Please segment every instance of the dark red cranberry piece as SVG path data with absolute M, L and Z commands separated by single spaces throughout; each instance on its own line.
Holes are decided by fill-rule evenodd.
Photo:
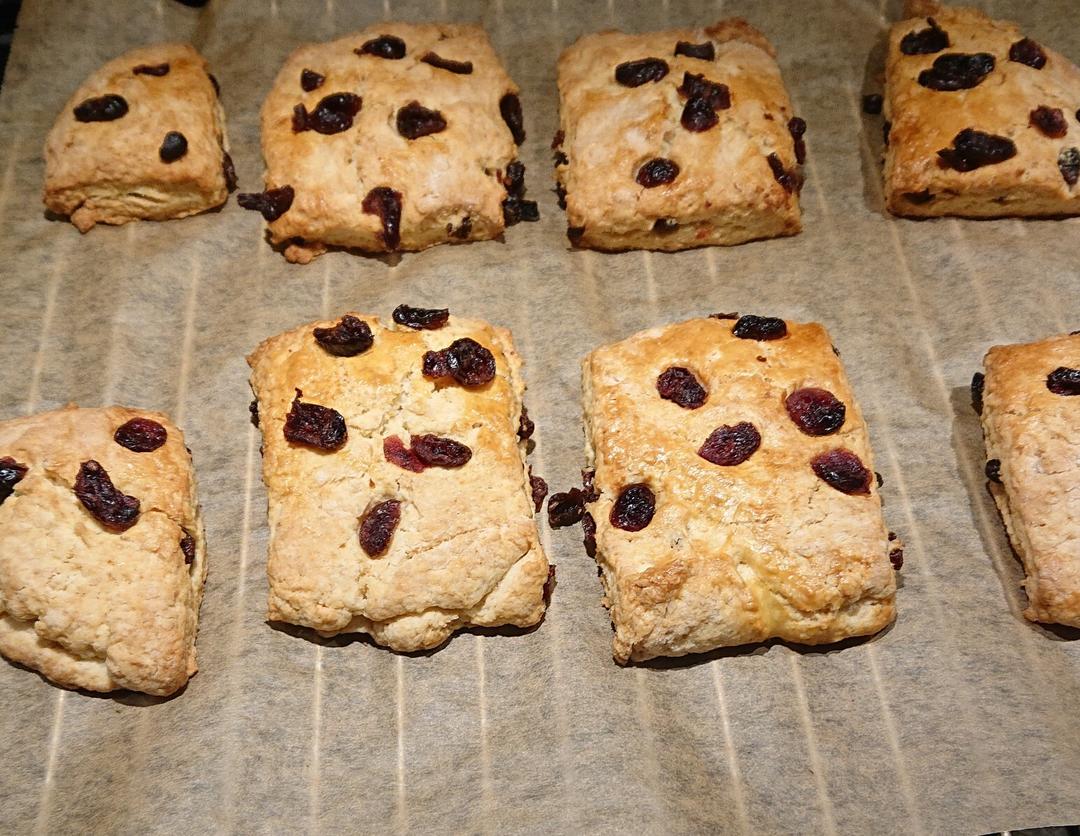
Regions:
M 981 414 L 983 409 L 983 398 L 985 386 L 985 378 L 984 374 L 980 372 L 976 372 L 973 376 L 970 386 L 971 402 L 973 408 L 976 413 Z
M 298 104 L 294 109 L 293 132 L 312 130 L 324 135 L 331 135 L 342 132 L 352 127 L 354 118 L 362 106 L 362 98 L 352 93 L 338 92 L 323 97 L 312 111 L 308 112 L 303 104 Z
M 380 238 L 388 250 L 395 250 L 400 242 L 400 223 L 402 207 L 401 194 L 393 189 L 386 187 L 376 187 L 367 194 L 362 203 L 363 212 L 376 215 L 380 217 L 383 229 Z
M 124 97 L 114 94 L 107 94 L 102 96 L 89 98 L 83 101 L 74 108 L 74 116 L 78 122 L 91 122 L 112 121 L 120 118 L 128 113 L 128 105 Z
M 303 393 L 300 389 L 296 389 L 296 394 L 284 426 L 284 436 L 288 441 L 321 450 L 334 451 L 339 449 L 346 443 L 348 435 L 345 421 L 342 415 L 334 409 L 313 403 L 303 403 L 300 399 Z
M 455 74 L 471 74 L 473 71 L 473 65 L 471 61 L 458 61 L 444 58 L 433 52 L 428 52 L 419 60 L 434 67 L 448 71 Z
M 565 132 L 560 128 L 554 135 L 550 147 L 554 151 L 561 147 L 565 138 Z
M 884 486 L 884 480 L 882 476 L 879 472 L 875 471 L 874 470 L 874 474 L 877 486 L 880 488 Z
M 449 468 L 461 467 L 471 459 L 472 453 L 471 449 L 466 445 L 451 439 L 430 434 L 412 436 L 411 448 L 414 455 L 426 466 Z
M 231 193 L 237 188 L 237 177 L 233 161 L 229 153 L 223 150 L 222 170 L 228 194 Z
M 961 172 L 971 171 L 987 165 L 997 164 L 1016 156 L 1016 146 L 1010 139 L 967 128 L 958 133 L 953 141 L 953 147 L 939 150 L 938 155 L 944 165 Z
M 529 478 L 531 494 L 536 514 L 540 512 L 548 492 L 548 487 L 546 482 L 543 478 L 533 475 L 530 467 L 529 472 Z
M 830 434 L 839 430 L 845 421 L 846 409 L 845 405 L 827 390 L 819 388 L 802 388 L 791 393 L 785 400 L 785 407 L 791 419 L 803 433 L 813 436 L 821 436 Z
M 1058 167 L 1067 185 L 1072 186 L 1076 184 L 1080 178 L 1080 150 L 1075 147 L 1061 149 L 1058 159 Z
M 643 164 L 636 173 L 635 179 L 638 184 L 646 188 L 652 188 L 673 182 L 679 174 L 680 168 L 674 161 L 664 158 L 654 158 Z
M 585 234 L 586 228 L 582 226 L 577 227 L 571 226 L 567 228 L 567 237 L 571 244 L 576 245 Z
M 500 113 L 504 121 L 510 130 L 515 144 L 521 145 L 527 136 L 523 126 L 523 115 L 519 97 L 513 93 L 508 93 L 501 97 L 499 104 Z
M 653 232 L 662 235 L 670 234 L 679 228 L 679 222 L 673 218 L 660 218 L 653 222 Z
M 843 448 L 838 448 L 815 456 L 811 461 L 811 466 L 815 474 L 830 486 L 843 493 L 865 495 L 870 493 L 870 483 L 871 475 L 856 454 Z
M 715 60 L 715 49 L 714 44 L 710 41 L 700 44 L 696 44 L 683 41 L 678 41 L 675 48 L 674 53 L 677 56 L 681 55 L 687 57 L 710 61 Z
M 883 124 L 882 129 L 883 145 L 888 146 L 889 144 L 891 128 L 891 122 L 886 120 Z
M 170 131 L 165 136 L 159 148 L 159 156 L 163 163 L 171 163 L 185 156 L 188 150 L 188 143 L 185 136 L 181 133 L 177 131 Z
M 640 531 L 649 525 L 655 513 L 655 496 L 653 492 L 645 483 L 635 483 L 623 488 L 612 507 L 609 518 L 612 525 L 622 530 L 633 532 Z
M 522 410 L 519 419 L 519 427 L 517 433 L 519 439 L 524 440 L 530 439 L 535 430 L 535 423 L 530 419 L 526 408 L 522 405 Z
M 305 68 L 301 71 L 300 81 L 300 85 L 305 92 L 310 92 L 319 88 L 325 82 L 325 76 L 309 69 Z
M 902 53 L 908 55 L 931 54 L 938 52 L 950 46 L 950 42 L 948 34 L 938 26 L 934 18 L 927 18 L 928 28 L 907 33 L 901 40 L 900 49 Z
M 193 536 L 185 530 L 182 538 L 179 544 L 184 557 L 185 565 L 192 565 L 195 559 L 196 553 L 196 542 Z
M 736 466 L 748 460 L 760 447 L 761 437 L 755 426 L 749 422 L 740 422 L 734 425 L 723 425 L 715 429 L 707 438 L 697 452 L 699 456 L 713 464 L 721 466 Z
M 158 77 L 164 76 L 168 74 L 170 70 L 170 66 L 168 62 L 155 65 L 140 64 L 133 68 L 133 74 L 138 75 L 148 75 Z
M 975 88 L 994 70 L 995 64 L 994 56 L 988 53 L 949 53 L 936 58 L 931 68 L 922 71 L 918 77 L 919 84 L 930 89 L 938 91 L 952 91 Z
M 579 488 L 572 488 L 567 492 L 553 493 L 548 501 L 548 520 L 551 528 L 561 528 L 575 524 L 581 520 L 584 513 L 585 496 Z
M 804 138 L 807 126 L 805 120 L 799 117 L 794 117 L 788 121 L 787 127 L 793 139 L 796 159 L 798 164 L 804 164 L 806 155 L 806 148 Z
M 692 371 L 683 367 L 669 367 L 658 376 L 656 385 L 660 397 L 673 402 L 684 409 L 695 409 L 700 407 L 706 402 L 707 393 Z
M 465 240 L 469 238 L 472 228 L 472 220 L 470 216 L 466 215 L 462 220 L 459 226 L 455 228 L 450 224 L 448 224 L 448 234 L 452 237 L 459 240 Z
M 1080 395 L 1080 369 L 1065 367 L 1059 367 L 1047 376 L 1046 384 L 1049 391 L 1057 395 L 1070 396 Z
M 904 560 L 904 550 L 901 548 L 895 548 L 890 550 L 889 557 L 890 562 L 895 571 L 898 571 L 902 568 Z
M 396 124 L 398 132 L 407 139 L 413 140 L 445 130 L 447 126 L 446 120 L 439 111 L 423 107 L 420 103 L 414 100 L 398 110 L 396 118 Z
M 740 318 L 737 312 L 719 312 L 708 315 L 708 318 L 719 320 L 737 320 Z
M 258 427 L 260 426 L 259 406 L 257 399 L 253 399 L 249 404 L 249 408 L 250 420 L 253 426 Z
M 85 508 L 105 527 L 116 532 L 122 532 L 132 527 L 137 521 L 139 516 L 140 502 L 137 498 L 123 494 L 113 484 L 106 470 L 96 460 L 89 460 L 82 463 L 74 484 L 74 492 Z
M 869 115 L 877 115 L 881 113 L 883 108 L 883 98 L 881 94 L 867 94 L 863 96 L 862 103 L 863 112 Z
M 367 323 L 353 316 L 346 313 L 337 324 L 329 328 L 318 327 L 313 330 L 313 336 L 322 348 L 332 355 L 343 357 L 351 357 L 363 353 L 372 347 L 374 339 L 372 332 Z
M 423 358 L 423 375 L 430 378 L 452 377 L 460 385 L 470 387 L 483 385 L 494 379 L 496 368 L 494 357 L 488 349 L 470 338 L 462 338 L 454 341 L 450 346 L 437 352 L 426 352 Z
M 129 420 L 120 426 L 114 433 L 114 441 L 121 446 L 138 453 L 152 452 L 164 445 L 167 439 L 167 429 L 159 423 L 147 418 L 138 417 Z
M 291 186 L 287 185 L 278 188 L 270 189 L 260 193 L 238 193 L 237 200 L 240 206 L 250 210 L 259 211 L 267 222 L 275 221 L 285 213 L 291 206 L 295 195 L 294 190 Z
M 782 319 L 774 317 L 766 317 L 754 315 L 744 315 L 738 319 L 732 330 L 733 335 L 741 339 L 768 340 L 780 339 L 787 336 L 786 322 Z
M 1031 111 L 1029 119 L 1031 125 L 1036 128 L 1046 136 L 1052 138 L 1062 138 L 1067 134 L 1068 126 L 1063 111 L 1059 108 L 1052 108 L 1045 106 L 1040 106 Z
M 622 63 L 615 68 L 614 76 L 617 83 L 626 87 L 635 88 L 650 82 L 656 82 L 667 76 L 669 69 L 668 64 L 660 58 L 651 57 Z
M 28 467 L 18 462 L 12 457 L 0 457 L 0 505 L 13 494 L 15 485 L 23 479 L 28 471 Z
M 369 557 L 377 557 L 385 553 L 389 546 L 395 531 L 400 521 L 400 502 L 396 500 L 386 500 L 370 507 L 362 516 L 359 528 L 359 540 L 361 546 Z
M 176 0 L 183 5 L 188 7 L 195 8 L 201 8 L 207 5 L 210 0 Z
M 913 204 L 918 205 L 924 205 L 930 202 L 934 199 L 934 195 L 927 189 L 917 192 L 907 192 L 903 193 L 904 199 Z
M 586 511 L 583 514 L 581 521 L 583 533 L 583 542 L 587 555 L 591 558 L 595 557 L 597 548 L 596 539 L 596 523 L 591 513 Z
M 1009 60 L 1026 65 L 1035 69 L 1041 69 L 1045 66 L 1047 59 L 1045 53 L 1039 44 L 1030 38 L 1024 38 L 1011 45 L 1009 52 Z
M 441 328 L 449 321 L 449 309 L 429 309 L 412 307 L 402 304 L 393 311 L 392 317 L 394 322 L 417 330 L 433 330 Z
M 987 478 L 991 481 L 1000 484 L 1001 482 L 1000 472 L 1001 464 L 1000 460 L 996 459 L 992 459 L 987 461 L 984 468 L 984 472 Z
M 796 172 L 787 170 L 778 155 L 775 152 L 768 155 L 767 160 L 774 177 L 779 184 L 783 187 L 786 192 L 790 193 L 798 191 L 801 187 L 801 179 Z
M 400 437 L 393 435 L 384 439 L 383 446 L 384 458 L 389 462 L 409 471 L 419 473 L 426 469 L 425 465 L 412 450 L 405 446 Z
M 704 100 L 715 110 L 727 109 L 731 107 L 731 97 L 729 87 L 725 84 L 711 81 L 701 74 L 694 74 L 685 71 L 682 83 L 677 89 L 678 94 L 689 99 L 699 98 Z
M 401 38 L 391 35 L 382 35 L 364 43 L 360 48 L 353 50 L 357 55 L 371 55 L 385 59 L 397 60 L 403 58 L 406 53 L 406 44 Z
M 502 204 L 505 225 L 510 226 L 522 221 L 539 221 L 538 207 L 535 201 L 524 200 L 525 186 L 524 180 L 525 172 L 525 166 L 520 160 L 515 160 L 508 164 L 502 181 L 507 191 L 507 197 Z
M 593 502 L 599 499 L 600 493 L 595 487 L 594 481 L 595 477 L 595 470 L 591 468 L 581 470 L 585 502 Z
M 705 99 L 696 97 L 688 100 L 685 105 L 681 115 L 680 122 L 684 129 L 693 132 L 704 132 L 718 124 L 719 118 L 715 110 Z

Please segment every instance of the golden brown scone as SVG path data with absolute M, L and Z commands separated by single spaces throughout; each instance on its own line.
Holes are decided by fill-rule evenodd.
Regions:
M 67 217 L 83 233 L 98 223 L 122 224 L 139 219 L 161 220 L 188 216 L 224 204 L 235 179 L 225 131 L 224 113 L 207 63 L 191 45 L 166 43 L 139 48 L 112 60 L 91 75 L 68 101 L 48 135 L 45 148 L 46 174 L 43 200 L 50 211 Z
M 39 672 L 60 685 L 98 691 L 129 689 L 164 696 L 179 690 L 197 670 L 195 640 L 206 569 L 204 534 L 197 502 L 193 466 L 181 432 L 161 413 L 122 407 L 86 408 L 70 407 L 0 423 L 0 653 Z M 102 484 L 87 461 L 99 464 L 116 490 L 139 501 L 136 517 L 129 507 L 122 519 L 84 502 L 89 487 Z M 155 449 L 138 452 L 117 442 L 117 430 L 135 418 L 156 423 L 154 443 L 160 442 L 161 429 L 168 435 Z M 118 436 L 129 440 L 130 424 Z M 108 500 L 106 487 L 96 494 Z
M 1080 126 L 1076 116 L 1080 101 L 1080 70 L 1061 55 L 1028 39 L 1014 23 L 992 20 L 977 9 L 937 6 L 930 17 L 914 17 L 893 25 L 889 38 L 884 109 L 888 127 L 884 172 L 887 209 L 894 214 L 915 217 L 954 215 L 973 217 L 1056 216 L 1080 213 Z
M 462 626 L 534 625 L 543 617 L 548 564 L 538 539 L 525 460 L 525 441 L 518 436 L 524 387 L 520 361 L 507 330 L 453 315 L 443 327 L 419 331 L 362 314 L 346 314 L 342 320 L 310 323 L 264 341 L 249 358 L 263 436 L 263 473 L 268 492 L 270 533 L 268 619 L 308 626 L 325 635 L 365 631 L 378 643 L 403 652 L 437 647 Z M 486 385 L 466 386 L 447 376 L 437 380 L 422 374 L 426 356 L 467 338 L 490 352 L 495 375 Z M 321 449 L 286 436 L 286 416 L 306 414 L 295 399 L 333 409 Z M 429 434 L 467 447 L 471 454 L 463 465 L 441 466 L 419 448 Z M 338 351 L 359 353 L 338 357 L 315 338 L 315 328 L 351 327 L 357 340 Z
M 557 186 L 566 206 L 569 241 L 577 246 L 608 250 L 632 249 L 679 250 L 703 245 L 736 244 L 750 240 L 798 233 L 801 229 L 798 195 L 802 182 L 804 120 L 795 119 L 770 42 L 746 22 L 735 18 L 703 29 L 670 30 L 639 35 L 608 31 L 580 37 L 559 59 L 560 129 L 555 141 Z
M 241 196 L 243 206 L 261 210 L 268 221 L 272 243 L 284 245 L 287 259 L 305 264 L 332 245 L 372 252 L 419 250 L 441 243 L 495 238 L 518 219 L 535 220 L 536 204 L 523 201 L 524 165 L 516 163 L 517 144 L 524 140 L 518 90 L 501 65 L 485 31 L 476 25 L 414 24 L 384 22 L 331 42 L 301 46 L 287 59 L 262 107 L 262 141 L 268 194 Z M 436 113 L 427 115 L 410 104 Z
M 982 411 L 982 422 L 987 450 L 989 487 L 1005 523 L 1013 547 L 1022 560 L 1026 576 L 1024 583 L 1029 604 L 1024 616 L 1033 621 L 1080 626 L 1080 460 L 1080 334 L 1055 336 L 1035 343 L 991 347 L 984 360 L 985 375 Z
M 696 319 L 650 330 L 596 350 L 584 360 L 583 374 L 588 453 L 598 497 L 588 510 L 595 528 L 595 549 L 615 630 L 614 655 L 619 662 L 680 655 L 775 638 L 812 645 L 875 633 L 893 621 L 895 584 L 866 427 L 826 330 L 818 324 L 786 323 L 786 336 L 755 340 L 754 335 L 782 333 L 783 320 Z M 823 435 L 809 435 L 797 426 L 788 409 L 815 417 L 806 425 Z M 821 389 L 843 404 L 842 409 L 823 392 L 792 394 L 805 389 Z

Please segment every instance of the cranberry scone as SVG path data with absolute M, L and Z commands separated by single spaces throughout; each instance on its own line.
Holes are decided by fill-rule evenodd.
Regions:
M 614 628 L 614 658 L 621 663 L 685 654 L 776 638 L 813 645 L 876 633 L 894 620 L 895 583 L 866 426 L 826 330 L 819 324 L 798 324 L 773 317 L 720 315 L 648 330 L 590 353 L 582 366 L 590 480 L 586 478 L 586 548 L 597 558 Z
M 70 407 L 0 423 L 0 653 L 64 686 L 101 692 L 125 689 L 166 696 L 179 690 L 196 671 L 196 633 L 206 571 L 205 544 L 192 463 L 181 431 L 160 413 L 122 407 L 86 408 Z
M 166 43 L 135 49 L 111 61 L 92 74 L 67 102 L 46 140 L 44 202 L 49 211 L 67 217 L 83 233 L 99 223 L 120 224 L 139 219 L 160 220 L 184 217 L 222 205 L 235 185 L 235 172 L 228 151 L 224 114 L 214 79 L 204 58 L 189 44 Z
M 1023 563 L 1028 606 L 1024 616 L 1033 621 L 1080 626 L 1080 494 L 1076 489 L 1080 475 L 1080 334 L 1055 336 L 1035 343 L 993 346 L 984 358 L 985 377 L 978 373 L 973 382 L 974 403 L 981 410 L 987 457 L 988 486 L 1004 521 L 1011 543 Z
M 585 35 L 566 50 L 559 59 L 560 127 L 554 142 L 558 194 L 567 214 L 568 236 L 573 245 L 606 250 L 643 249 L 678 250 L 705 245 L 728 245 L 800 232 L 799 192 L 802 182 L 805 122 L 794 115 L 770 42 L 747 22 L 733 18 L 702 29 L 670 30 L 637 35 L 611 31 Z
M 266 192 L 239 196 L 241 205 L 261 212 L 268 224 L 272 243 L 283 246 L 288 260 L 305 263 L 333 246 L 371 252 L 424 249 L 439 243 L 492 239 L 519 220 L 538 220 L 536 203 L 524 200 L 524 166 L 517 158 L 517 147 L 525 138 L 518 89 L 501 65 L 484 29 L 472 25 L 383 23 L 328 43 L 301 46 L 287 59 L 262 107 L 262 143 L 266 166 Z
M 1026 37 L 1016 24 L 991 19 L 979 10 L 923 3 L 921 8 L 932 16 L 911 18 L 894 24 L 889 35 L 884 108 L 887 144 L 884 167 L 886 207 L 894 214 L 915 217 L 954 215 L 972 217 L 1080 215 L 1080 70 L 1062 55 Z
M 439 310 L 401 307 L 387 324 L 374 316 L 350 313 L 337 320 L 307 324 L 265 341 L 248 359 L 263 438 L 263 473 L 269 499 L 268 618 L 309 627 L 324 635 L 360 631 L 393 650 L 414 651 L 440 646 L 455 630 L 469 626 L 533 626 L 543 617 L 549 566 L 538 537 L 525 450 L 530 423 L 523 411 L 521 362 L 508 331 Z

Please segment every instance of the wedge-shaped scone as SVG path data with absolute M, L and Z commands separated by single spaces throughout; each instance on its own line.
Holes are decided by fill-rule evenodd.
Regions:
M 794 116 L 770 42 L 745 21 L 734 19 L 705 28 L 634 34 L 606 31 L 579 38 L 559 59 L 560 129 L 554 144 L 559 195 L 565 204 L 570 242 L 578 246 L 609 250 L 631 249 L 677 250 L 704 245 L 729 244 L 798 233 L 801 228 L 798 194 L 802 184 L 805 122 Z
M 375 252 L 419 250 L 441 243 L 495 238 L 518 220 L 537 220 L 536 203 L 524 201 L 524 167 L 515 157 L 525 135 L 517 88 L 502 67 L 484 30 L 472 25 L 382 23 L 328 43 L 306 45 L 296 50 L 283 65 L 262 108 L 262 138 L 267 192 L 241 196 L 241 205 L 261 211 L 269 224 L 271 242 L 284 246 L 287 259 L 306 263 L 332 246 Z
M 263 472 L 269 498 L 269 619 L 311 627 L 324 635 L 364 631 L 379 643 L 402 652 L 436 647 L 462 626 L 534 625 L 543 617 L 548 566 L 534 520 L 523 437 L 521 364 L 508 331 L 454 315 L 440 327 L 421 310 L 419 330 L 359 314 L 305 325 L 263 342 L 249 358 L 263 436 Z
M 7 658 L 36 670 L 60 685 L 97 691 L 128 689 L 166 696 L 180 689 L 196 671 L 196 632 L 206 570 L 205 545 L 192 464 L 182 433 L 161 413 L 119 407 L 67 408 L 0 423 L 0 651 Z
M 893 214 L 916 217 L 951 215 L 975 217 L 1054 216 L 1080 214 L 1080 123 L 1076 120 L 1080 99 L 1080 70 L 1060 54 L 1027 38 L 1016 24 L 991 19 L 977 9 L 921 4 L 921 12 L 932 12 L 930 17 L 914 17 L 895 24 L 890 31 L 886 72 L 885 110 L 887 146 L 884 169 L 886 205 Z
M 977 375 L 973 385 L 975 397 L 983 384 L 982 419 L 988 460 L 989 489 L 1000 511 L 1014 549 L 1023 562 L 1028 605 L 1025 616 L 1033 621 L 1080 626 L 1080 480 L 1080 334 L 1056 336 L 1034 343 L 991 347 L 984 360 L 985 382 Z
M 188 44 L 159 44 L 130 51 L 108 63 L 91 75 L 65 105 L 49 134 L 45 148 L 46 174 L 43 200 L 50 211 L 67 217 L 83 233 L 98 223 L 120 224 L 139 219 L 161 220 L 188 216 L 223 204 L 236 181 L 228 151 L 224 115 L 217 93 L 217 85 L 203 57 Z
M 585 520 L 587 545 L 594 546 L 615 631 L 614 656 L 620 662 L 681 655 L 777 637 L 798 643 L 817 644 L 875 633 L 893 621 L 895 584 L 866 428 L 826 329 L 817 324 L 797 324 L 773 318 L 702 318 L 649 330 L 594 351 L 584 361 L 583 374 L 588 453 L 596 495 Z

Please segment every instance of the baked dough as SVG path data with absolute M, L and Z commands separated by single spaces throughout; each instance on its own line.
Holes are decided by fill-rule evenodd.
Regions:
M 370 326 L 374 341 L 368 350 L 351 357 L 334 356 L 313 339 L 314 328 L 335 326 L 336 321 L 310 323 L 264 341 L 249 358 L 263 436 L 263 473 L 269 499 L 268 619 L 311 627 L 323 635 L 364 631 L 380 644 L 402 652 L 438 647 L 456 630 L 467 626 L 534 625 L 543 617 L 548 564 L 538 538 L 525 462 L 525 442 L 517 437 L 524 389 L 520 360 L 507 330 L 452 315 L 444 328 L 415 331 L 369 315 L 353 314 Z M 473 388 L 422 376 L 424 353 L 441 350 L 461 338 L 471 338 L 492 352 L 496 368 L 492 382 Z M 298 387 L 303 400 L 337 410 L 346 420 L 348 439 L 336 452 L 324 452 L 287 441 L 282 430 Z M 418 435 L 446 437 L 471 447 L 472 458 L 461 467 L 431 467 L 415 473 L 387 460 L 383 442 L 394 435 L 410 448 Z M 384 554 L 372 557 L 361 547 L 358 530 L 367 510 L 384 501 L 400 501 L 400 521 Z
M 569 238 L 574 245 L 607 250 L 633 249 L 678 250 L 704 245 L 729 244 L 798 233 L 801 227 L 798 193 L 803 178 L 789 124 L 794 114 L 770 42 L 746 22 L 735 18 L 701 29 L 670 30 L 639 35 L 608 31 L 583 36 L 559 58 L 560 133 L 556 138 L 556 179 L 565 200 Z M 678 92 L 688 73 L 727 86 L 731 107 L 714 109 L 716 124 L 706 130 L 690 131 L 680 121 L 689 97 Z M 616 81 L 617 66 L 648 58 L 661 58 L 669 70 L 661 79 L 630 87 Z M 645 188 L 636 178 L 643 165 L 654 158 L 673 160 L 680 169 L 674 180 L 667 184 Z M 714 61 L 674 53 L 679 41 L 713 49 Z
M 122 224 L 139 219 L 161 220 L 188 216 L 224 204 L 231 186 L 232 162 L 228 158 L 224 114 L 205 60 L 191 45 L 166 43 L 135 49 L 111 61 L 92 74 L 72 96 L 56 119 L 45 144 L 46 170 L 43 202 L 50 211 L 67 217 L 83 233 L 98 223 Z M 108 95 L 121 96 L 127 108 L 125 114 L 110 121 L 78 121 L 74 111 L 87 100 Z M 167 163 L 162 156 L 166 135 L 178 131 L 186 143 L 186 153 Z
M 583 376 L 588 457 L 599 496 L 588 508 L 596 527 L 596 554 L 615 632 L 614 655 L 619 663 L 692 653 L 776 637 L 798 643 L 819 644 L 877 632 L 893 621 L 895 584 L 866 427 L 826 330 L 821 325 L 787 323 L 787 337 L 771 340 L 740 339 L 732 335 L 734 320 L 708 318 L 655 328 L 593 351 L 584 361 Z M 847 408 L 842 426 L 830 435 L 810 436 L 798 429 L 785 409 L 785 397 L 806 386 L 828 390 Z M 697 453 L 715 428 L 751 422 L 760 434 L 760 446 L 745 462 L 732 466 L 718 466 Z M 866 493 L 847 494 L 817 477 L 810 459 L 839 447 L 856 454 L 866 469 Z M 647 527 L 635 532 L 613 527 L 610 514 L 624 486 L 645 482 L 655 494 L 655 513 Z M 707 401 L 697 408 L 684 408 L 658 395 L 658 376 L 671 366 L 690 370 L 707 391 Z
M 0 651 L 5 657 L 34 669 L 60 685 L 96 691 L 130 689 L 156 695 L 169 695 L 180 689 L 197 670 L 195 640 L 206 569 L 205 545 L 192 464 L 182 433 L 161 413 L 122 407 L 84 408 L 70 407 L 0 423 L 0 458 L 11 458 L 28 469 L 11 494 L 0 503 Z M 117 489 L 140 500 L 138 521 L 121 533 L 107 529 L 84 506 L 73 490 L 82 462 L 94 459 L 105 469 Z M 133 452 L 114 441 L 114 432 L 132 418 L 148 418 L 166 428 L 165 444 L 152 452 Z M 192 559 L 188 565 L 181 541 L 187 536 Z

